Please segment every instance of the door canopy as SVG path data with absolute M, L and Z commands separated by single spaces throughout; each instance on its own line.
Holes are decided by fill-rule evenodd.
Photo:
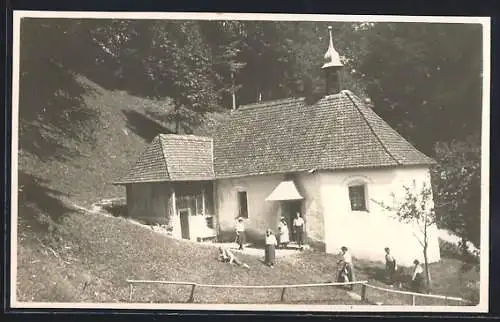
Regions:
M 304 199 L 298 191 L 293 181 L 291 180 L 287 180 L 283 181 L 279 184 L 275 188 L 271 193 L 265 200 L 268 201 L 276 201 L 295 200 L 299 200 Z

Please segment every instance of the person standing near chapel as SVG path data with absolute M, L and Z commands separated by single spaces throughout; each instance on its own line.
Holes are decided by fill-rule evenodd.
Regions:
M 411 283 L 411 287 L 414 292 L 419 292 L 419 293 L 423 291 L 424 278 L 423 274 L 424 272 L 422 266 L 419 261 L 416 258 L 413 263 L 414 263 L 413 273 L 412 276 Z
M 348 250 L 348 248 L 342 245 L 341 249 L 341 253 L 340 255 L 341 257 L 338 263 L 339 267 L 340 267 L 339 272 L 339 276 L 337 277 L 337 281 L 342 282 L 346 281 L 342 278 L 343 274 L 347 274 L 348 280 L 350 282 L 354 282 L 354 278 L 355 279 L 353 266 L 352 257 Z M 347 288 L 351 290 L 353 289 L 353 285 L 352 284 L 347 287 Z
M 389 285 L 393 285 L 395 281 L 395 275 L 397 267 L 396 266 L 396 261 L 394 257 L 390 254 L 390 250 L 387 246 L 384 250 L 385 250 L 385 256 L 386 270 L 387 282 Z
M 244 246 L 245 242 L 246 244 L 246 238 L 245 227 L 242 216 L 241 218 L 240 216 L 237 221 L 235 229 L 236 231 L 236 236 L 237 242 L 239 246 L 239 250 L 243 250 Z
M 286 247 L 290 240 L 289 239 L 289 230 L 288 226 L 284 217 L 281 217 L 280 223 L 278 225 L 278 235 L 277 233 L 278 241 L 278 248 L 285 247 Z
M 304 221 L 299 212 L 296 212 L 296 217 L 293 221 L 293 228 L 297 244 L 298 244 L 300 250 L 301 248 L 302 250 L 303 241 L 304 225 Z
M 277 244 L 277 241 L 274 235 L 270 229 L 267 229 L 266 233 L 265 242 L 265 264 L 272 268 L 274 266 L 275 260 L 275 248 Z

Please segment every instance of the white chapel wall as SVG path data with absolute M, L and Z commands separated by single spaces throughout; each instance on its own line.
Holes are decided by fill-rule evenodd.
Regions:
M 280 214 L 279 215 L 280 208 L 278 202 L 266 201 L 264 200 L 283 179 L 283 174 L 273 175 L 257 176 L 229 179 L 221 179 L 216 181 L 216 199 L 219 229 L 224 234 L 231 234 L 234 230 L 235 223 L 238 216 L 238 200 L 237 195 L 238 191 L 247 191 L 248 218 L 245 222 L 247 233 L 254 238 L 263 238 L 265 229 L 269 228 L 276 230 Z
M 428 168 L 401 168 L 399 169 L 387 169 L 333 172 L 321 172 L 321 191 L 324 213 L 326 251 L 332 253 L 337 253 L 340 247 L 344 245 L 351 249 L 352 253 L 356 257 L 377 261 L 384 260 L 384 247 L 390 247 L 394 255 L 398 258 L 401 265 L 410 265 L 415 258 L 423 261 L 422 247 L 414 235 L 419 233 L 419 229 L 408 224 L 404 224 L 393 218 L 394 214 L 381 207 L 378 202 L 391 205 L 395 202 L 391 194 L 401 195 L 402 187 L 411 183 L 414 179 L 418 182 L 430 182 Z M 351 211 L 348 189 L 349 182 L 365 182 L 367 186 L 366 195 L 368 212 Z M 437 229 L 433 227 L 431 233 L 430 243 L 428 252 L 430 261 L 434 262 L 440 259 Z

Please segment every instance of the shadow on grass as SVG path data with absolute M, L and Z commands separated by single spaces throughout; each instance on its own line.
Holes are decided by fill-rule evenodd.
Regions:
M 382 268 L 378 266 L 374 266 L 372 265 L 370 266 L 364 266 L 360 268 L 356 268 L 360 271 L 365 275 L 366 275 L 369 280 L 374 280 L 378 281 L 382 283 L 386 283 L 387 282 L 385 269 Z
M 19 171 L 18 176 L 19 213 L 18 214 L 19 218 L 30 224 L 35 228 L 36 227 L 43 229 L 48 227 L 49 223 L 41 219 L 40 215 L 42 214 L 48 217 L 55 222 L 60 222 L 62 218 L 73 210 L 66 205 L 60 198 L 66 196 L 66 194 L 50 188 L 47 185 L 49 181 L 21 171 Z
M 128 213 L 127 205 L 125 204 L 118 204 L 116 205 L 107 205 L 103 206 L 103 209 L 107 212 L 116 217 L 118 217 L 129 218 Z
M 151 142 L 153 138 L 160 134 L 169 134 L 174 133 L 167 128 L 151 118 L 141 113 L 137 112 L 133 110 L 122 110 L 127 119 L 127 125 L 130 130 L 141 137 L 148 142 Z

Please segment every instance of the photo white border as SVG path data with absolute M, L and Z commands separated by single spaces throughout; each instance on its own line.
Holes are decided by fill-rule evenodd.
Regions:
M 69 309 L 143 309 L 166 310 L 222 310 L 245 311 L 282 311 L 305 312 L 437 312 L 484 313 L 488 312 L 489 291 L 489 203 L 490 129 L 490 73 L 491 17 L 460 17 L 368 15 L 285 14 L 242 13 L 150 12 L 104 12 L 52 11 L 32 11 L 14 10 L 13 14 L 12 119 L 11 194 L 11 294 L 11 308 Z M 154 19 L 177 20 L 247 20 L 357 22 L 404 22 L 481 24 L 483 29 L 483 86 L 481 166 L 481 242 L 480 273 L 480 303 L 476 306 L 439 306 L 341 305 L 240 304 L 151 304 L 115 303 L 60 303 L 18 302 L 16 298 L 17 272 L 17 253 L 18 157 L 19 66 L 20 42 L 20 22 L 22 18 L 76 18 L 113 19 Z

